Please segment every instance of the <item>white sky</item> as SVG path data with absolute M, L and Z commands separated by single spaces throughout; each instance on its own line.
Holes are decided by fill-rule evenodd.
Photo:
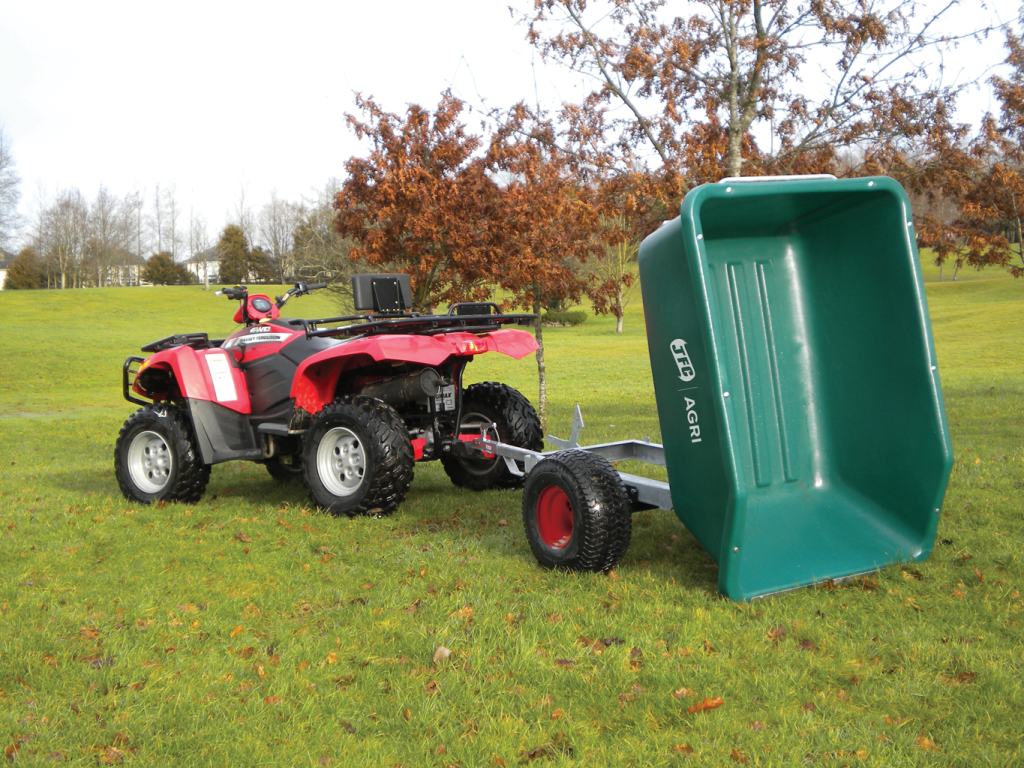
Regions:
M 244 187 L 246 204 L 258 210 L 275 188 L 280 197 L 296 200 L 321 188 L 331 176 L 343 177 L 346 158 L 364 151 L 344 125 L 344 113 L 354 111 L 352 92 L 373 95 L 387 110 L 401 113 L 409 102 L 433 108 L 446 87 L 473 105 L 507 106 L 523 98 L 553 107 L 563 100 L 577 100 L 584 91 L 582 84 L 559 66 L 544 66 L 510 15 L 507 0 L 380 0 L 376 2 L 291 0 L 287 3 L 178 0 L 171 3 L 64 0 L 0 0 L 0 124 L 6 129 L 22 184 L 22 212 L 30 215 L 42 189 L 47 199 L 63 188 L 78 187 L 90 201 L 102 183 L 118 197 L 139 188 L 151 199 L 156 185 L 174 185 L 186 228 L 190 206 L 204 215 L 214 238 L 235 209 Z M 1001 34 L 982 46 L 963 46 L 946 68 L 962 81 L 974 79 L 1005 58 Z M 995 107 L 987 86 L 964 102 L 963 119 L 976 120 L 982 110 Z M 1014 16 L 1016 0 L 994 4 L 1005 22 Z M 967 24 L 979 24 L 976 9 L 962 16 Z M 516 0 L 517 7 L 530 8 L 533 0 Z

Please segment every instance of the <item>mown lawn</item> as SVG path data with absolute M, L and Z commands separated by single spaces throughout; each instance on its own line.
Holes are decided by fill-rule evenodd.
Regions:
M 166 765 L 643 766 L 653 765 L 1008 766 L 1024 764 L 1024 656 L 1021 645 L 1024 448 L 1024 354 L 1018 330 L 1024 283 L 1007 278 L 929 284 L 927 288 L 956 460 L 935 550 L 930 560 L 836 588 L 807 589 L 742 605 L 716 594 L 717 567 L 670 512 L 639 513 L 627 559 L 612 575 L 571 575 L 539 569 L 524 543 L 517 492 L 471 493 L 454 488 L 437 465 L 420 465 L 407 502 L 389 519 L 336 519 L 313 511 L 299 485 L 278 485 L 256 464 L 219 465 L 200 504 L 146 507 L 128 503 L 118 492 L 112 469 L 113 440 L 132 407 L 120 398 L 121 362 L 145 343 L 173 332 L 229 333 L 234 305 L 196 288 L 121 289 L 0 294 L 8 331 L 0 350 L 0 744 L 14 765 L 54 763 Z M 565 435 L 576 401 L 584 407 L 587 442 L 659 435 L 638 291 L 619 337 L 610 318 L 592 318 L 579 329 L 548 329 L 549 432 Z M 474 362 L 471 380 L 504 380 L 536 399 L 535 368 L 494 355 Z M 335 312 L 326 296 L 297 299 L 292 310 L 311 317 Z

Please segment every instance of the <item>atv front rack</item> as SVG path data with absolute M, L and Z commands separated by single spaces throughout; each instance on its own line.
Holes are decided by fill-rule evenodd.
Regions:
M 150 343 L 140 348 L 144 352 L 158 352 L 178 346 L 188 346 L 197 349 L 207 349 L 218 345 L 210 341 L 208 334 L 204 333 L 193 333 L 172 335 Z

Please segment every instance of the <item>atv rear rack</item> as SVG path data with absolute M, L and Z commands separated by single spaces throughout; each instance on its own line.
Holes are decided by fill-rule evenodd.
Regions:
M 302 325 L 308 338 L 355 335 L 406 334 L 435 335 L 454 332 L 485 333 L 498 330 L 501 325 L 510 324 L 524 325 L 536 320 L 536 314 L 491 314 L 491 309 L 498 310 L 497 305 L 489 302 L 453 304 L 445 315 L 422 315 L 412 313 L 399 316 L 377 315 L 352 315 L 329 318 L 292 321 Z M 364 321 L 351 325 L 322 329 L 318 327 L 330 323 L 348 322 L 355 320 Z

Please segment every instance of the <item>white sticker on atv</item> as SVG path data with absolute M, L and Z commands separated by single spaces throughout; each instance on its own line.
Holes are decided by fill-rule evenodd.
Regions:
M 435 397 L 435 412 L 450 411 L 455 411 L 455 385 L 443 386 Z
M 671 341 L 670 348 L 679 373 L 679 377 L 682 381 L 687 382 L 691 381 L 695 375 L 695 370 L 688 354 L 686 342 L 681 339 Z
M 249 345 L 257 343 L 264 343 L 268 342 L 279 343 L 286 341 L 292 336 L 288 333 L 271 333 L 265 332 L 256 336 L 240 337 L 236 339 L 239 345 Z
M 218 402 L 233 401 L 237 400 L 237 394 L 227 356 L 223 354 L 207 354 L 205 358 L 214 386 L 216 399 Z

